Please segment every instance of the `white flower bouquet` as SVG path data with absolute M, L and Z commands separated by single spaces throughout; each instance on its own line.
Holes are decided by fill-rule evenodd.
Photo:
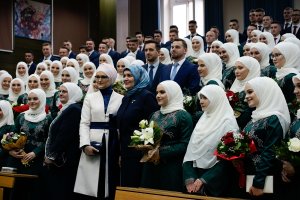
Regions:
M 278 159 L 288 161 L 294 165 L 300 166 L 300 142 L 299 138 L 295 137 L 282 142 L 281 145 L 275 147 L 276 156 Z

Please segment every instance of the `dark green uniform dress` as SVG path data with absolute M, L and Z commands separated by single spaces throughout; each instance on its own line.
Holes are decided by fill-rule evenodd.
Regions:
M 275 114 L 270 116 L 254 122 L 252 121 L 249 122 L 244 129 L 244 132 L 254 141 L 257 151 L 251 153 L 246 156 L 245 170 L 247 175 L 255 175 L 253 182 L 254 187 L 264 189 L 265 179 L 267 175 L 272 175 L 274 179 L 274 194 L 264 195 L 266 199 L 271 199 L 276 196 L 280 190 L 281 180 L 280 172 L 281 174 L 281 163 L 277 160 L 275 156 L 274 145 L 278 145 L 282 141 L 284 133 L 282 127 L 278 118 Z
M 0 94 L 0 100 L 6 100 L 7 99 L 9 95 Z
M 6 166 L 6 161 L 8 156 L 8 152 L 2 148 L 2 145 L 0 145 L 0 169 L 2 166 Z M 11 132 L 15 131 L 14 130 L 14 125 L 5 125 L 1 127 L 0 128 L 0 140 L 2 139 L 4 134 Z
M 265 68 L 261 69 L 261 77 L 265 76 L 268 77 L 272 78 L 273 80 L 276 76 L 276 74 L 277 70 L 275 66 L 271 65 L 267 66 Z
M 222 78 L 222 81 L 224 85 L 225 89 L 226 90 L 230 89 L 236 77 L 235 76 L 235 68 L 234 66 L 227 69 L 225 68 L 223 68 Z
M 189 113 L 183 110 L 178 110 L 164 115 L 159 111 L 155 112 L 152 117 L 151 120 L 155 121 L 163 132 L 160 149 L 159 148 L 160 162 L 157 166 L 152 163 L 145 163 L 143 167 L 141 187 L 175 191 L 183 191 L 182 170 L 182 164 L 183 160 L 190 137 L 193 130 L 193 124 L 192 119 Z
M 28 102 L 28 95 L 29 94 L 25 93 L 19 96 L 17 101 L 18 105 L 25 104 L 29 103 Z
M 290 73 L 283 78 L 279 80 L 277 80 L 277 82 L 283 93 L 288 104 L 291 103 L 296 99 L 295 95 L 293 91 L 294 91 L 294 85 L 292 79 L 292 77 L 296 75 L 295 73 Z

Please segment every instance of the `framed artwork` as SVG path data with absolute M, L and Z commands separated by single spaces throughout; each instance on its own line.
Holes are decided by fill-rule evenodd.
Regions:
M 30 0 L 14 0 L 14 35 L 20 37 L 39 40 L 48 41 L 50 42 L 52 39 L 52 6 L 49 4 L 42 3 Z

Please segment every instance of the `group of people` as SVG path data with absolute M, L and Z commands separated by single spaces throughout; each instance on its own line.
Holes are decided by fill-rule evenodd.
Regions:
M 24 148 L 7 151 L 0 147 L 0 166 L 17 168 L 17 173 L 34 174 L 39 176 L 38 180 L 33 184 L 20 183 L 16 188 L 21 191 L 25 189 L 31 191 L 29 199 L 78 199 L 114 199 L 116 186 L 141 187 L 184 192 L 202 195 L 227 197 L 279 199 L 297 194 L 299 166 L 287 160 L 281 161 L 276 158 L 274 147 L 289 138 L 299 137 L 299 123 L 300 79 L 299 38 L 284 38 L 282 42 L 272 46 L 269 39 L 263 40 L 268 34 L 251 31 L 251 42 L 240 48 L 235 32 L 230 30 L 225 33 L 227 42 L 213 41 L 210 52 L 203 51 L 205 45 L 201 36 L 190 36 L 183 39 L 174 37 L 169 44 L 170 52 L 155 40 L 146 40 L 140 50 L 137 38 L 128 38 L 129 53 L 115 62 L 108 53 L 101 53 L 96 64 L 93 56 L 96 52 L 91 40 L 87 40 L 88 53 L 80 53 L 73 58 L 63 57 L 59 60 L 50 61 L 50 56 L 36 66 L 36 70 L 29 75 L 28 64 L 22 61 L 17 64 L 15 78 L 6 71 L 0 71 L 0 137 L 9 132 L 25 132 L 27 139 Z M 256 150 L 244 156 L 244 165 L 246 174 L 255 176 L 248 192 L 239 186 L 239 175 L 232 162 L 218 159 L 214 153 L 222 136 L 231 131 L 245 133 L 253 140 Z M 144 119 L 156 122 L 162 134 L 158 150 L 145 152 L 150 156 L 148 162 L 140 162 L 144 152 L 131 147 L 131 137 L 135 130 L 139 130 L 139 122 Z M 195 96 L 197 103 L 193 112 L 187 110 L 184 104 L 185 96 Z M 265 180 L 268 175 L 273 175 L 274 191 L 271 195 L 264 192 Z M 170 59 L 164 65 L 160 59 L 162 54 Z M 42 51 L 49 52 L 49 44 L 45 44 Z M 178 33 L 176 29 L 170 29 L 170 35 Z M 16 199 L 20 198 L 21 192 L 16 194 Z

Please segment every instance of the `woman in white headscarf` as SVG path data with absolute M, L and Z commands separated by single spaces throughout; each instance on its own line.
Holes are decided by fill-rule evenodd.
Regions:
M 26 92 L 23 94 L 19 96 L 17 101 L 18 105 L 25 104 L 29 103 L 28 102 L 28 93 L 33 89 L 41 88 L 40 87 L 40 77 L 36 74 L 31 74 L 28 78 L 27 82 L 25 84 Z
M 67 82 L 61 85 L 59 89 L 60 95 L 60 102 L 62 103 L 62 107 L 57 117 L 53 121 L 50 126 L 48 136 L 45 147 L 45 155 L 44 164 L 48 167 L 46 171 L 47 175 L 47 183 L 50 185 L 47 188 L 47 199 L 52 200 L 59 198 L 64 199 L 74 199 L 74 195 L 73 192 L 80 154 L 79 143 L 79 127 L 81 116 L 82 105 L 81 101 L 83 94 L 79 86 L 74 83 Z
M 286 33 L 282 35 L 281 40 L 282 41 L 283 41 L 288 38 L 296 38 L 296 36 L 292 33 Z
M 103 63 L 105 63 L 110 64 L 114 66 L 113 60 L 112 60 L 111 56 L 105 53 L 104 53 L 100 55 L 99 58 L 99 65 Z
M 170 56 L 170 53 L 168 49 L 166 48 L 160 48 L 159 57 L 159 61 L 163 64 L 168 65 L 172 63 Z
M 244 56 L 237 59 L 236 64 L 236 68 L 235 72 L 236 78 L 233 84 L 229 90 L 235 93 L 236 93 L 240 103 L 239 107 L 233 107 L 238 124 L 239 125 L 241 129 L 251 120 L 251 114 L 253 109 L 250 108 L 244 100 L 245 98 L 245 94 L 244 89 L 246 82 L 256 77 L 260 77 L 260 67 L 259 62 L 255 59 L 251 57 L 247 56 Z
M 72 67 L 65 67 L 62 71 L 62 83 L 71 82 L 77 84 L 79 83 L 79 76 L 76 70 Z
M 16 78 L 20 78 L 24 83 L 27 81 L 29 75 L 28 74 L 28 67 L 26 63 L 24 62 L 19 62 L 16 67 Z
M 274 36 L 269 32 L 262 32 L 259 37 L 259 42 L 261 42 L 267 44 L 271 52 L 272 50 L 273 49 L 275 45 Z
M 250 49 L 250 56 L 254 58 L 259 62 L 261 70 L 261 76 L 266 76 L 271 78 L 275 78 L 277 70 L 275 66 L 270 64 L 270 57 L 271 49 L 265 43 L 259 42 L 257 43 L 251 43 L 253 44 L 251 48 Z
M 249 190 L 250 196 L 259 197 L 265 197 L 265 199 L 274 199 L 275 195 L 281 190 L 281 184 L 279 184 L 278 179 L 280 176 L 281 163 L 276 162 L 274 146 L 279 145 L 286 134 L 290 124 L 290 116 L 286 100 L 281 90 L 275 81 L 268 77 L 257 77 L 247 82 L 245 86 L 246 100 L 250 108 L 255 108 L 252 114 L 252 120 L 245 126 L 244 131 L 254 142 L 257 151 L 247 154 L 245 168 L 247 174 L 254 175 L 253 182 Z M 263 192 L 265 185 L 267 175 L 272 175 L 274 182 L 273 188 L 274 192 L 267 195 Z
M 87 55 L 83 53 L 79 53 L 78 55 L 77 53 L 76 59 L 78 62 L 80 69 L 80 77 L 83 78 L 84 78 L 83 73 L 83 66 L 85 63 L 90 61 L 88 55 Z
M 243 54 L 243 48 L 240 44 L 239 39 L 239 32 L 237 30 L 233 29 L 228 29 L 230 30 L 227 30 L 225 34 L 225 38 L 227 42 L 231 42 L 237 45 L 239 50 L 240 56 L 244 55 Z
M 239 128 L 232 109 L 229 103 L 225 93 L 221 88 L 215 85 L 207 85 L 201 89 L 201 90 L 198 94 L 200 100 L 200 104 L 204 112 L 194 128 L 183 162 L 183 171 L 184 183 L 188 193 L 198 193 L 204 195 L 204 194 L 214 196 L 226 196 L 226 192 L 228 192 L 230 183 L 229 184 L 230 176 L 228 162 L 220 161 L 217 158 L 214 154 L 215 149 L 216 149 L 221 137 L 230 131 L 234 132 L 238 132 Z
M 213 84 L 218 85 L 222 88 L 225 89 L 223 83 L 221 82 L 222 76 L 222 62 L 220 58 L 217 54 L 213 53 L 205 53 L 198 57 L 198 71 L 200 78 L 200 85 L 204 86 L 206 85 Z
M 292 80 L 292 77 L 298 73 L 299 73 L 300 65 L 300 60 L 299 56 L 300 54 L 300 50 L 297 45 L 294 44 L 289 42 L 282 42 L 277 44 L 274 48 L 272 52 L 272 56 L 273 62 L 274 64 L 277 69 L 276 75 L 276 79 L 279 86 L 281 88 L 284 95 L 288 104 L 293 102 L 295 99 L 295 94 L 293 93 L 294 87 Z
M 230 88 L 235 78 L 234 70 L 234 66 L 236 61 L 240 56 L 238 48 L 236 44 L 232 43 L 225 43 L 220 47 L 219 51 L 219 55 L 222 60 L 223 64 L 222 82 L 223 82 L 224 85 L 226 90 Z
M 4 73 L 0 75 L 0 100 L 6 100 L 8 98 L 9 94 L 10 83 L 12 79 L 12 76 L 8 73 Z
M 144 163 L 142 176 L 141 187 L 175 191 L 182 191 L 182 162 L 193 128 L 193 124 L 191 116 L 188 112 L 184 110 L 183 103 L 183 94 L 179 85 L 175 81 L 168 80 L 160 83 L 157 87 L 157 93 L 156 97 L 160 110 L 155 112 L 152 116 L 150 120 L 155 122 L 163 133 L 159 148 L 155 150 L 151 150 L 147 153 L 153 155 L 148 162 Z
M 80 69 L 78 61 L 75 59 L 72 58 L 68 60 L 66 66 L 67 67 L 73 67 L 76 71 L 78 75 L 79 78 L 77 79 L 81 79 L 80 74 Z
M 76 178 L 74 191 L 87 197 L 90 196 L 103 199 L 105 198 L 114 199 L 115 188 L 118 183 L 116 181 L 118 178 L 118 158 L 119 154 L 118 135 L 114 122 L 118 110 L 122 102 L 123 96 L 113 91 L 112 86 L 117 76 L 117 72 L 113 65 L 105 63 L 98 66 L 95 77 L 99 90 L 98 92 L 90 93 L 86 95 L 83 104 L 80 125 L 80 142 L 79 146 L 82 150 Z
M 195 59 L 196 59 L 201 55 L 205 53 L 204 48 L 204 42 L 202 38 L 203 37 L 198 36 L 194 36 L 192 39 L 192 50 L 193 48 L 191 56 Z
M 122 58 L 118 60 L 116 68 L 117 70 L 118 75 L 117 73 L 116 83 L 118 81 L 122 81 L 123 83 L 123 72 L 126 67 L 129 67 L 130 63 L 129 60 L 127 60 L 126 58 Z
M 62 67 L 65 68 L 68 60 L 70 59 L 66 56 L 65 56 L 60 59 L 60 60 L 62 64 Z
M 220 47 L 224 44 L 220 41 L 218 40 L 216 40 L 212 42 L 211 47 L 211 52 L 216 54 L 219 55 L 219 51 Z
M 251 41 L 252 43 L 256 43 L 259 42 L 259 38 L 262 33 L 260 30 L 253 30 L 250 34 Z
M 36 74 L 39 76 L 40 76 L 42 72 L 48 70 L 47 68 L 47 64 L 44 62 L 42 62 L 38 64 L 36 68 L 35 73 Z
M 51 66 L 52 62 L 51 60 L 46 60 L 42 61 L 47 65 L 47 70 L 50 71 L 51 70 Z
M 51 70 L 50 70 L 52 73 L 54 77 L 55 87 L 57 88 L 61 85 L 62 81 L 61 79 L 63 67 L 61 61 L 56 61 L 58 60 L 54 61 L 53 61 L 51 65 Z
M 46 104 L 49 108 L 51 112 L 52 117 L 55 118 L 57 114 L 58 110 L 57 106 L 59 95 L 58 90 L 56 90 L 53 74 L 49 71 L 45 71 L 41 73 L 40 78 L 41 90 L 42 88 L 46 95 Z
M 249 42 L 251 43 L 246 43 L 243 47 L 243 56 L 251 56 L 250 50 L 253 45 L 257 43 L 255 43 Z
M 290 42 L 296 44 L 300 50 L 300 40 L 298 38 L 294 37 L 290 37 L 288 38 L 287 38 L 283 41 L 286 42 Z
M 186 43 L 187 44 L 187 48 L 185 56 L 188 61 L 192 63 L 193 63 L 194 59 L 194 57 L 192 55 L 193 50 L 192 45 L 192 44 L 191 40 L 187 38 L 183 38 L 183 39 Z
M 7 99 L 11 104 L 17 104 L 18 97 L 23 94 L 25 93 L 25 86 L 24 82 L 20 79 L 19 78 L 15 78 L 10 82 L 9 95 Z
M 13 113 L 12 108 L 9 102 L 5 100 L 0 100 L 0 138 L 2 139 L 4 134 L 15 131 L 14 130 L 14 117 Z M 3 150 L 2 145 L 0 147 L 0 167 L 5 166 L 6 166 L 7 152 Z
M 89 85 L 87 93 L 91 93 L 96 92 L 99 90 L 97 84 L 97 82 L 95 78 L 96 73 L 94 74 L 93 75 L 91 79 L 91 84 Z
M 81 89 L 84 95 L 87 93 L 90 83 L 91 85 L 91 80 L 93 75 L 96 71 L 96 65 L 95 67 L 94 63 L 87 61 L 89 62 L 87 62 L 82 66 L 83 76 L 84 78 L 81 80 L 80 80 L 78 85 Z

